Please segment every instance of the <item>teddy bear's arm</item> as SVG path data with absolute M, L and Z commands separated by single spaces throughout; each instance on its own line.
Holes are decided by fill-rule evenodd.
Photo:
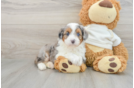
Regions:
M 123 56 L 127 61 L 128 59 L 128 52 L 126 48 L 122 42 L 117 46 L 113 47 L 113 51 L 114 55 L 118 55 Z

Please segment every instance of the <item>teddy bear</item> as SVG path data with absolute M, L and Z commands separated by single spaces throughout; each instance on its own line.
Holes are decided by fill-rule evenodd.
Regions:
M 119 2 L 115 0 L 83 0 L 82 3 L 82 9 L 81 9 L 79 14 L 80 18 L 80 21 L 85 28 L 89 35 L 87 40 L 86 41 L 86 55 L 85 53 L 86 59 L 86 65 L 89 66 L 93 67 L 94 70 L 105 73 L 117 73 L 122 72 L 126 69 L 128 57 L 128 52 L 124 45 L 121 41 L 121 38 L 114 33 L 113 30 L 117 25 L 117 23 L 119 20 L 120 15 L 119 11 L 121 10 L 121 7 Z

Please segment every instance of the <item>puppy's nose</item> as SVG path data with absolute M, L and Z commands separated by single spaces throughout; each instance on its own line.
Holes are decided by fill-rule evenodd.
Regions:
M 76 43 L 75 42 L 75 40 L 71 40 L 72 44 Z
M 105 0 L 101 2 L 100 1 L 99 6 L 108 8 L 112 8 L 113 7 L 111 2 L 107 0 Z

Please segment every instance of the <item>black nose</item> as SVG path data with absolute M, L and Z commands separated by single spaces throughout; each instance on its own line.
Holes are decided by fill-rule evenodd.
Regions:
M 75 40 L 71 40 L 72 44 L 76 43 L 75 42 Z
M 108 8 L 112 8 L 113 7 L 111 2 L 107 0 L 105 0 L 101 2 L 100 1 L 99 6 Z

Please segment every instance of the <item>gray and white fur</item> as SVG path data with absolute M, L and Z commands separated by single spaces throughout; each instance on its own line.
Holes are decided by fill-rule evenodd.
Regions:
M 55 45 L 49 44 L 47 44 L 40 49 L 38 54 L 35 60 L 35 65 L 37 65 L 37 67 L 41 70 L 46 70 L 44 69 L 49 68 L 53 69 L 54 67 L 55 56 L 57 53 L 57 49 L 56 51 L 57 42 Z
M 51 44 L 47 44 L 40 49 L 39 53 L 36 58 L 35 61 L 35 63 L 40 70 L 46 70 L 44 69 L 49 68 L 53 69 L 54 67 L 54 62 L 58 56 L 63 56 L 69 59 L 73 64 L 77 65 L 81 65 L 82 62 L 86 60 L 85 55 L 85 51 L 86 51 L 85 47 L 85 43 L 84 42 L 87 38 L 88 37 L 88 33 L 85 31 L 83 26 L 76 23 L 71 23 L 65 26 L 65 27 L 61 29 L 58 35 L 59 38 L 57 43 L 53 45 Z M 70 29 L 71 27 L 71 31 L 70 33 L 64 40 L 63 42 L 63 38 L 65 37 L 65 31 L 67 31 L 69 27 Z M 79 29 L 80 29 L 81 33 L 81 35 L 79 36 L 77 36 L 76 30 Z M 80 38 L 78 37 L 82 37 L 82 42 L 80 42 Z M 73 39 L 73 43 L 72 41 Z

